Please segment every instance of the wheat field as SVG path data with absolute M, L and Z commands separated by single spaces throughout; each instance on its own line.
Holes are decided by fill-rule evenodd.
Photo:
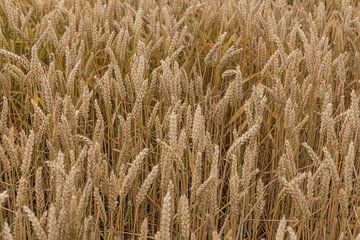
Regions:
M 0 240 L 97 240 L 147 239 L 164 240 L 179 239 L 202 240 L 273 239 L 277 240 L 314 239 L 360 239 L 360 3 L 356 0 L 66 0 L 0 0 Z

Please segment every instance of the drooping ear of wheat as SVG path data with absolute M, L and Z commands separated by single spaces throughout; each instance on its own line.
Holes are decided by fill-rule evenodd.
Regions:
M 47 236 L 44 230 L 41 225 L 40 221 L 39 220 L 35 215 L 28 207 L 24 206 L 24 210 L 26 213 L 30 222 L 35 232 L 37 238 L 41 240 L 46 240 L 47 238 Z
M 144 149 L 138 154 L 128 171 L 123 181 L 121 186 L 120 193 L 119 193 L 121 198 L 125 198 L 125 197 L 129 190 L 131 188 L 136 176 L 138 171 L 140 170 L 143 159 L 145 158 L 148 152 L 148 149 Z
M 151 186 L 151 185 L 155 180 L 157 176 L 159 171 L 158 169 L 158 165 L 157 165 L 153 167 L 153 168 L 141 186 L 139 191 L 136 197 L 136 204 L 139 208 L 140 205 L 144 200 L 148 191 Z

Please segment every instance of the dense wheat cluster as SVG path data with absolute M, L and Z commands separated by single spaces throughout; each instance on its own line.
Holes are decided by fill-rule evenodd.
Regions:
M 174 0 L 0 0 L 0 216 L 1 240 L 37 239 L 41 240 L 150 239 L 162 240 L 181 239 L 201 240 L 274 239 L 360 239 L 360 3 L 355 0 Z

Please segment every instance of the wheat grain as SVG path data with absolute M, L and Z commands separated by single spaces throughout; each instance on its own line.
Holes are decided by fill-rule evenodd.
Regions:
M 360 184 L 359 175 L 360 112 L 359 108 L 360 70 L 359 58 L 360 6 L 357 1 L 284 1 L 221 1 L 199 0 L 186 1 L 146 0 L 132 1 L 0 0 L 0 91 L 2 95 L 0 122 L 0 225 L 4 239 L 162 239 L 341 239 L 354 238 L 358 232 Z
M 162 240 L 171 239 L 171 229 L 172 209 L 173 207 L 172 202 L 173 200 L 170 192 L 168 191 L 164 199 L 163 204 L 161 215 L 160 230 L 160 239 Z
M 38 239 L 42 240 L 46 240 L 47 238 L 47 236 L 38 219 L 35 215 L 28 207 L 24 206 L 23 208 L 25 212 L 26 212 L 31 223 L 33 228 L 34 228 L 35 233 Z
M 190 231 L 190 215 L 187 197 L 184 195 L 182 195 L 179 200 L 178 211 L 179 221 L 180 227 L 180 231 L 183 238 L 186 239 L 189 237 Z
M 134 181 L 138 171 L 140 170 L 141 165 L 149 150 L 147 149 L 143 149 L 136 157 L 126 175 L 124 179 L 119 193 L 121 198 L 124 198 L 126 195 L 128 191 L 132 186 L 133 182 Z
M 148 191 L 158 175 L 159 171 L 159 168 L 157 164 L 156 166 L 154 166 L 141 186 L 139 191 L 136 197 L 136 206 L 140 206 L 140 205 L 144 200 Z
M 13 240 L 14 238 L 12 234 L 11 235 L 11 230 L 7 222 L 6 221 L 3 225 L 2 231 L 2 235 L 4 239 L 5 240 Z
M 149 219 L 145 218 L 142 223 L 141 225 L 141 229 L 140 238 L 142 240 L 146 240 L 148 235 L 148 220 Z
M 283 240 L 285 239 L 286 227 L 287 222 L 286 221 L 285 216 L 283 216 L 280 222 L 277 230 L 275 239 L 278 240 Z

